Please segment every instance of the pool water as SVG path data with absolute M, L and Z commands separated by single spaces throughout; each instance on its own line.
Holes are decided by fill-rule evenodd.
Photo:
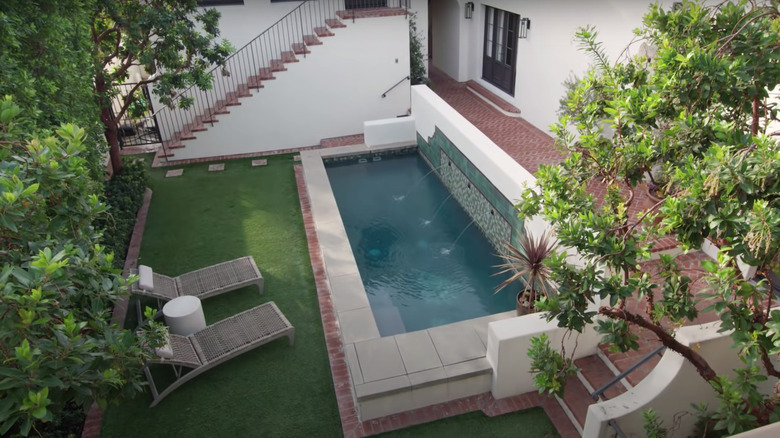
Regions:
M 373 161 L 371 157 L 326 164 L 329 179 L 380 334 L 384 337 L 428 328 L 514 309 L 516 292 L 508 288 L 494 295 L 495 290 L 505 277 L 495 276 L 501 260 L 478 228 L 418 153 L 398 156 L 383 156 L 380 161 Z

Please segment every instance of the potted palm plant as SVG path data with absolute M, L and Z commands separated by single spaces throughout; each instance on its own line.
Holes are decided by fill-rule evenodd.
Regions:
M 494 275 L 512 274 L 497 287 L 496 293 L 508 286 L 519 281 L 524 283 L 524 287 L 517 294 L 517 316 L 536 312 L 534 304 L 542 295 L 548 296 L 556 291 L 550 281 L 551 268 L 546 264 L 546 259 L 553 253 L 557 246 L 557 242 L 553 240 L 549 228 L 537 240 L 525 226 L 517 247 L 507 242 L 505 254 L 500 255 L 505 262 L 495 267 L 502 269 Z

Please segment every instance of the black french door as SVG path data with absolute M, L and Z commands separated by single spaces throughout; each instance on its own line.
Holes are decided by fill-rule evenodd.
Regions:
M 509 94 L 514 95 L 516 72 L 517 56 L 516 51 L 520 19 L 519 15 L 491 7 L 486 6 L 485 25 L 485 30 L 482 78 Z

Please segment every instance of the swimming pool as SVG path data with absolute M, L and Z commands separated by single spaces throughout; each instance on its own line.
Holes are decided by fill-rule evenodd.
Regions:
M 415 331 L 515 309 L 514 293 L 507 291 L 492 293 L 504 278 L 494 275 L 501 260 L 476 225 L 447 190 L 422 157 L 416 152 L 402 154 L 365 156 L 326 163 L 328 177 L 380 335 L 386 336 Z

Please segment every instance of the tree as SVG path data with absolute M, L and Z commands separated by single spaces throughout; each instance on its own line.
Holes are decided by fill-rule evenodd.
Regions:
M 94 98 L 93 81 L 93 63 L 89 25 L 91 21 L 91 10 L 88 2 L 77 0 L 43 0 L 32 2 L 24 0 L 5 0 L 0 3 L 0 87 L 0 97 L 11 95 L 27 117 L 23 120 L 25 132 L 43 132 L 64 123 L 73 123 L 84 129 L 91 144 L 82 154 L 87 160 L 91 175 L 95 178 L 101 177 L 106 171 L 101 159 L 106 150 L 102 126 L 99 119 L 100 110 Z
M 777 1 L 761 3 L 743 1 L 708 7 L 689 1 L 670 11 L 652 5 L 636 35 L 658 53 L 609 62 L 592 28 L 583 28 L 576 34 L 582 49 L 592 56 L 595 66 L 567 96 L 567 111 L 553 127 L 558 144 L 569 152 L 562 165 L 542 166 L 537 174 L 539 191 L 527 191 L 518 206 L 521 216 L 542 215 L 554 226 L 561 246 L 576 249 L 586 262 L 581 270 L 567 264 L 563 253 L 551 257 L 552 278 L 558 285 L 558 294 L 538 304 L 562 325 L 577 332 L 596 320 L 596 329 L 616 351 L 637 349 L 636 327 L 654 334 L 669 349 L 685 357 L 716 390 L 722 403 L 716 412 L 717 427 L 733 433 L 778 420 L 780 401 L 777 394 L 760 394 L 756 383 L 767 378 L 776 382 L 780 375 L 770 358 L 780 353 L 780 312 L 769 310 L 773 303 L 771 272 L 780 268 L 780 148 L 768 125 L 777 119 L 776 105 L 768 99 L 768 91 L 780 84 L 780 18 Z M 718 375 L 697 351 L 674 340 L 675 329 L 703 312 L 719 313 L 722 331 L 729 331 L 744 365 L 733 380 Z M 706 294 L 696 294 L 672 257 L 662 256 L 656 278 L 638 270 L 638 262 L 649 259 L 655 237 L 664 235 L 674 236 L 685 249 L 699 249 L 706 238 L 720 245 L 718 261 L 703 262 L 708 285 Z M 635 215 L 628 213 L 645 181 L 658 187 L 664 199 Z M 737 264 L 738 258 L 756 267 L 763 278 L 757 285 L 743 279 Z M 604 199 L 596 199 L 587 189 L 600 183 L 607 187 Z M 644 309 L 633 311 L 627 302 L 644 300 Z M 598 312 L 587 312 L 587 304 L 602 299 Z
M 52 136 L 39 137 L 21 132 L 28 125 L 20 107 L 8 97 L 0 101 L 0 266 L 0 435 L 19 433 L 25 436 L 33 429 L 40 435 L 45 435 L 47 425 L 57 421 L 66 405 L 74 403 L 86 410 L 93 400 L 103 406 L 116 396 L 134 394 L 141 390 L 141 368 L 159 339 L 151 344 L 109 322 L 113 305 L 127 289 L 128 282 L 111 265 L 113 255 L 105 252 L 99 241 L 99 233 L 92 225 L 96 216 L 105 210 L 97 195 L 100 185 L 90 178 L 83 153 L 88 149 L 85 131 L 72 125 L 61 125 Z
M 113 170 L 118 173 L 121 169 L 121 157 L 119 151 L 117 122 L 132 105 L 136 89 L 148 84 L 154 84 L 154 90 L 164 105 L 187 107 L 193 103 L 187 99 L 176 99 L 176 92 L 193 86 L 206 90 L 211 87 L 210 67 L 222 63 L 233 49 L 227 41 L 215 42 L 219 33 L 218 22 L 220 15 L 214 8 L 198 10 L 198 2 L 194 0 L 96 0 L 91 25 L 91 35 L 96 64 L 94 72 L 94 85 L 101 109 L 100 119 L 105 127 L 105 136 L 108 143 Z M 117 96 L 113 86 L 126 82 L 132 68 L 140 68 L 151 75 L 146 79 L 140 80 L 122 96 Z M 112 101 L 116 98 L 119 110 L 112 117 L 111 110 Z

